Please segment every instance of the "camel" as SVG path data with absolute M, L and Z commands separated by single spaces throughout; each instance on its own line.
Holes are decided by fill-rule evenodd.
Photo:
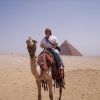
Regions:
M 30 60 L 31 70 L 32 73 L 35 77 L 38 90 L 38 100 L 42 100 L 41 91 L 41 83 L 43 85 L 44 83 L 44 89 L 48 89 L 49 87 L 49 96 L 50 100 L 53 100 L 52 83 L 52 79 L 51 70 L 50 68 L 45 66 L 46 67 L 41 69 L 41 67 L 39 71 L 37 70 L 38 66 L 37 68 L 37 63 L 35 54 L 36 50 L 36 45 L 37 41 L 30 39 L 29 38 L 26 42 L 28 51 L 30 56 Z M 61 100 L 62 86 L 61 85 L 59 89 L 60 97 L 59 95 L 59 100 Z M 50 59 L 48 55 L 49 62 L 51 59 L 51 57 Z M 48 84 L 48 88 L 47 86 Z

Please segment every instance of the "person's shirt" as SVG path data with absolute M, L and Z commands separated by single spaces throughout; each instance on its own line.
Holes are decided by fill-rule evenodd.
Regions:
M 51 43 L 48 42 L 45 37 L 41 41 L 40 45 L 45 45 L 46 48 L 53 48 L 53 45 L 52 44 L 53 44 L 55 45 L 58 44 L 58 39 L 56 38 L 56 36 L 50 35 L 49 39 L 48 39 Z M 52 44 L 51 44 L 52 43 Z

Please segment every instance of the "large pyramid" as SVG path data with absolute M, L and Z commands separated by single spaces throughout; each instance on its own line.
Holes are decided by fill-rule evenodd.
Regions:
M 74 47 L 69 43 L 68 43 L 66 39 L 61 46 L 60 45 L 61 50 L 60 54 L 62 55 L 66 55 L 77 56 L 82 56 L 82 54 Z

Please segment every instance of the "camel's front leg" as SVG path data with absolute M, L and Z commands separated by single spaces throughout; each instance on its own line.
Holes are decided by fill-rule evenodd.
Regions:
M 52 89 L 52 79 L 51 79 L 47 81 L 49 89 L 49 96 L 50 100 L 53 100 L 53 96 Z
M 41 93 L 41 80 L 39 78 L 37 79 L 36 80 L 38 91 L 38 100 L 42 100 Z

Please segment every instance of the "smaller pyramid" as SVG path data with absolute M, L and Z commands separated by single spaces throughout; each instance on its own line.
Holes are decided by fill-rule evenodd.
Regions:
M 68 44 L 67 40 L 65 40 L 60 47 L 61 49 L 60 53 L 61 55 L 65 55 L 78 56 L 83 56 L 78 50 L 69 43 Z

